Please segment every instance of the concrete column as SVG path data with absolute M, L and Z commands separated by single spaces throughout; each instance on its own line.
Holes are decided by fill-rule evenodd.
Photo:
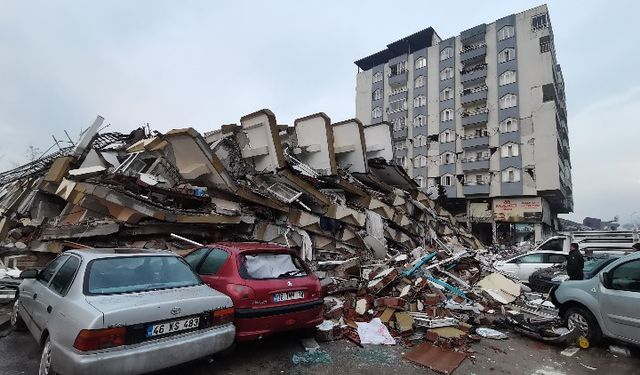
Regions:
M 497 236 L 497 225 L 495 221 L 492 221 L 492 242 L 493 244 L 497 244 L 498 241 Z
M 535 237 L 535 243 L 537 244 L 543 241 L 543 224 L 541 223 L 537 223 L 535 224 L 534 225 L 534 230 L 535 234 L 534 239 Z

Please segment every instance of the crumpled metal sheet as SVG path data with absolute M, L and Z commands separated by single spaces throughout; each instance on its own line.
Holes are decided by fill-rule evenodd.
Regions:
M 444 350 L 428 343 L 424 343 L 419 345 L 412 351 L 404 355 L 405 359 L 417 364 L 422 365 L 442 374 L 448 375 L 452 373 L 462 362 L 466 358 L 466 354 L 449 350 Z

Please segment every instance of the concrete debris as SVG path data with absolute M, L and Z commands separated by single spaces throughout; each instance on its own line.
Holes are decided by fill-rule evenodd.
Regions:
M 452 348 L 463 351 L 480 338 L 471 327 L 491 325 L 502 316 L 502 324 L 529 335 L 546 337 L 551 328 L 532 327 L 513 317 L 530 316 L 547 319 L 555 314 L 537 300 L 545 297 L 528 293 L 522 284 L 496 272 L 490 265 L 501 256 L 484 247 L 455 217 L 438 205 L 394 160 L 388 122 L 364 127 L 357 119 L 334 123 L 322 112 L 295 120 L 293 126 L 279 125 L 273 112 L 265 109 L 241 117 L 238 124 L 224 125 L 219 129 L 202 135 L 191 128 L 172 130 L 164 134 L 141 127 L 128 134 L 98 132 L 103 121 L 99 116 L 77 144 L 0 174 L 0 250 L 26 255 L 20 267 L 42 267 L 58 253 L 72 248 L 105 247 L 163 248 L 183 254 L 201 244 L 223 241 L 255 241 L 281 244 L 299 252 L 320 278 L 325 302 L 325 321 L 318 328 L 317 340 L 325 341 L 345 338 L 360 346 L 371 342 L 413 345 L 412 340 L 421 337 L 431 342 L 428 347 L 450 353 Z M 309 354 L 305 353 L 293 359 L 303 364 Z M 326 360 L 318 349 L 311 360 Z M 572 333 L 550 335 L 562 339 Z
M 571 357 L 575 355 L 579 350 L 580 352 L 580 348 L 576 346 L 571 346 L 561 351 L 560 354 L 565 355 L 563 356 Z
M 303 338 L 300 340 L 301 344 L 307 352 L 312 352 L 317 350 L 321 347 L 319 345 L 314 338 L 310 337 L 312 338 Z
M 621 356 L 629 357 L 631 354 L 631 352 L 629 348 L 620 346 L 612 345 L 609 346 L 609 351 L 614 354 L 623 355 Z
M 466 358 L 466 354 L 449 350 L 445 350 L 437 347 L 429 343 L 422 343 L 413 350 L 405 355 L 404 358 L 414 363 L 427 367 L 432 370 L 442 374 L 451 374 L 462 362 Z
M 499 331 L 490 328 L 482 327 L 478 327 L 474 332 L 482 337 L 491 339 L 500 340 L 507 339 L 508 337 L 507 335 Z

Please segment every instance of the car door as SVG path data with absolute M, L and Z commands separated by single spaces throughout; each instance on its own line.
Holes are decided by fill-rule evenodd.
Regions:
M 52 315 L 56 313 L 56 306 L 64 298 L 80 264 L 80 259 L 76 256 L 67 256 L 47 285 L 43 284 L 40 292 L 36 299 L 36 307 L 34 310 L 34 319 L 36 324 L 41 327 L 47 327 L 47 323 Z
M 544 263 L 544 258 L 545 254 L 541 253 L 535 253 L 533 254 L 527 254 L 513 259 L 508 262 L 510 270 L 506 272 L 512 272 L 514 276 L 523 281 L 527 282 L 530 275 L 538 269 L 542 268 Z
M 40 271 L 36 279 L 28 280 L 23 283 L 20 288 L 20 300 L 24 311 L 30 321 L 29 327 L 34 335 L 39 337 L 43 329 L 42 322 L 35 317 L 43 315 L 39 310 L 42 307 L 38 298 L 41 298 L 43 292 L 61 265 L 68 259 L 68 255 L 61 255 L 56 258 L 47 265 L 44 269 Z
M 200 263 L 198 267 L 197 272 L 205 283 L 211 287 L 223 293 L 226 293 L 226 284 L 229 282 L 219 275 L 219 271 L 229 258 L 229 253 L 223 249 L 213 248 L 206 255 Z
M 618 338 L 632 341 L 640 343 L 640 294 L 640 259 L 635 259 L 620 264 L 608 271 L 608 281 L 606 287 L 600 282 L 600 303 L 603 313 L 604 324 L 607 326 L 608 331 Z

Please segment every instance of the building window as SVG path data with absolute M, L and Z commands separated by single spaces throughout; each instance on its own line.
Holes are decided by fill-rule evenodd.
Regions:
M 544 84 L 542 87 L 543 98 L 542 99 L 543 102 L 554 101 L 556 98 L 555 88 L 553 83 L 549 83 L 551 84 Z
M 405 85 L 401 86 L 400 86 L 393 89 L 391 91 L 389 94 L 389 96 L 392 96 L 400 93 L 407 92 L 407 86 Z
M 416 183 L 418 184 L 419 188 L 424 188 L 425 186 L 425 178 L 421 176 L 416 176 L 415 179 Z
M 373 93 L 373 100 L 378 100 L 382 99 L 382 90 L 380 89 L 376 89 Z
M 447 174 L 440 177 L 440 184 L 443 186 L 453 186 L 453 175 Z
M 423 135 L 419 135 L 414 138 L 414 147 L 419 147 L 426 146 L 428 141 L 427 139 L 428 138 Z
M 397 141 L 399 142 L 394 142 L 393 147 L 395 151 L 400 151 L 406 149 L 406 143 L 403 141 Z
M 443 165 L 455 163 L 455 154 L 454 154 L 450 152 L 446 152 L 441 155 L 441 164 Z
M 453 68 L 449 67 L 447 67 L 440 72 L 440 80 L 443 81 L 454 77 L 454 72 Z
M 549 52 L 551 49 L 551 41 L 550 36 L 546 35 L 548 36 L 544 36 L 539 39 L 540 50 L 540 54 L 541 53 Z
M 519 145 L 515 143 L 507 143 L 501 146 L 501 157 L 504 158 L 518 156 L 519 154 Z
M 417 88 L 423 87 L 425 84 L 425 77 L 421 75 L 415 79 L 415 83 L 414 87 Z
M 440 93 L 440 101 L 445 101 L 453 98 L 453 90 L 450 88 L 444 88 Z
M 444 130 L 440 135 L 440 142 L 442 143 L 446 143 L 454 141 L 455 139 L 454 133 L 450 130 Z
M 502 171 L 502 182 L 507 183 L 517 182 L 520 181 L 520 170 L 516 168 L 510 167 Z
M 501 133 L 513 132 L 518 130 L 518 120 L 514 118 L 507 118 L 500 123 L 499 128 Z
M 498 40 L 504 40 L 513 37 L 515 31 L 513 26 L 509 25 L 505 26 L 499 30 L 498 35 Z
M 404 156 L 400 156 L 402 157 L 397 157 L 395 158 L 396 164 L 406 169 L 407 168 L 406 161 L 406 157 Z
M 380 107 L 375 107 L 372 111 L 372 117 L 374 118 L 378 118 L 382 117 L 382 108 Z
M 399 75 L 405 73 L 407 69 L 406 68 L 407 63 L 406 61 L 402 61 L 395 64 L 393 64 L 389 66 L 390 70 L 389 74 L 390 78 L 392 76 Z
M 517 105 L 517 95 L 513 94 L 505 94 L 499 101 L 499 105 L 500 109 L 505 109 L 509 108 L 514 107 Z
M 378 72 L 373 75 L 373 83 L 375 83 L 381 81 L 382 81 L 383 77 L 383 73 L 382 72 Z
M 452 57 L 453 55 L 453 49 L 450 47 L 445 47 L 440 53 L 440 60 L 442 61 Z
M 420 127 L 426 125 L 426 116 L 423 115 L 419 115 L 414 118 L 413 123 L 414 127 Z
M 441 122 L 444 122 L 453 120 L 453 110 L 449 108 L 447 108 L 441 112 Z
M 406 118 L 404 117 L 398 117 L 390 121 L 392 122 L 393 130 L 396 131 L 400 131 L 406 128 Z
M 427 61 L 425 57 L 420 57 L 416 59 L 415 64 L 415 68 L 416 70 L 427 66 Z
M 498 61 L 499 63 L 503 63 L 515 59 L 516 54 L 515 53 L 515 49 L 513 48 L 505 48 L 505 49 L 501 51 L 498 55 Z
M 427 158 L 423 155 L 419 155 L 414 158 L 414 168 L 416 168 L 425 167 L 427 163 Z
M 515 83 L 516 81 L 517 75 L 516 77 L 516 72 L 511 70 L 507 70 L 499 76 L 499 86 L 503 86 L 508 84 Z
M 405 99 L 401 99 L 399 100 L 393 101 L 389 103 L 389 108 L 388 113 L 394 113 L 406 110 L 407 108 L 407 100 Z
M 542 13 L 544 14 L 537 15 L 532 17 L 532 28 L 533 30 L 537 30 L 545 28 L 548 26 L 548 18 L 546 13 Z
M 422 95 L 420 95 L 414 98 L 414 108 L 416 108 L 421 107 L 426 105 L 426 96 Z

